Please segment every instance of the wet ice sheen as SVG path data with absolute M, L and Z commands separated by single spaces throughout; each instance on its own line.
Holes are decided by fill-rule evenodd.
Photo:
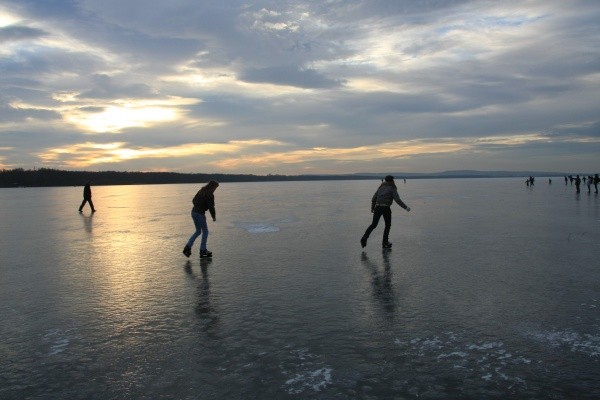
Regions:
M 571 186 L 541 183 L 528 190 L 519 179 L 470 180 L 414 180 L 399 184 L 401 198 L 413 209 L 410 213 L 393 207 L 392 251 L 380 250 L 382 225 L 374 232 L 364 253 L 357 242 L 370 222 L 370 199 L 378 181 L 222 184 L 216 192 L 217 222 L 209 221 L 209 248 L 215 255 L 213 260 L 198 259 L 197 247 L 189 260 L 180 253 L 193 228 L 190 216 L 191 200 L 199 185 L 115 186 L 93 188 L 97 214 L 77 213 L 81 195 L 80 187 L 0 189 L 0 344 L 0 399 L 240 398 L 530 398 L 599 398 L 600 324 L 598 309 L 600 201 L 597 195 L 576 194 Z

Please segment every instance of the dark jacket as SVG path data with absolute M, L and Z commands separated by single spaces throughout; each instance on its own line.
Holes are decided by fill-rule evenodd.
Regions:
M 203 214 L 208 210 L 213 219 L 216 219 L 216 214 L 215 205 L 214 194 L 207 191 L 199 190 L 193 199 L 193 205 L 194 203 L 193 211 Z
M 86 199 L 90 199 L 92 198 L 92 194 L 90 184 L 86 184 L 84 187 L 83 194 L 83 198 Z
M 384 206 L 391 206 L 394 201 L 404 209 L 408 209 L 406 205 L 400 198 L 395 185 L 391 182 L 383 182 L 375 193 L 372 198 L 371 210 L 373 211 L 377 205 Z

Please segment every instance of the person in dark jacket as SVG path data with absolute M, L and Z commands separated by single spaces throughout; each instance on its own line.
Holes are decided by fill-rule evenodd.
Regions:
M 371 225 L 368 227 L 360 241 L 361 245 L 363 248 L 367 245 L 367 241 L 372 231 L 376 228 L 381 217 L 383 216 L 385 224 L 383 235 L 382 248 L 391 248 L 392 246 L 388 239 L 391 226 L 391 207 L 394 201 L 400 206 L 407 211 L 411 210 L 399 197 L 393 176 L 387 175 L 384 180 L 373 196 L 371 203 L 371 211 L 373 214 L 373 219 Z
M 212 252 L 207 250 L 207 239 L 209 233 L 206 220 L 205 212 L 208 210 L 214 222 L 216 219 L 216 215 L 214 193 L 220 183 L 211 180 L 208 184 L 201 188 L 193 198 L 193 207 L 191 214 L 196 230 L 189 239 L 183 250 L 183 254 L 188 258 L 191 254 L 191 249 L 195 240 L 198 236 L 202 235 L 200 249 L 200 258 L 212 257 Z
M 79 212 L 81 213 L 83 208 L 87 202 L 89 204 L 92 210 L 92 212 L 96 212 L 92 199 L 91 182 L 87 182 L 84 187 L 83 192 L 83 200 L 79 208 Z

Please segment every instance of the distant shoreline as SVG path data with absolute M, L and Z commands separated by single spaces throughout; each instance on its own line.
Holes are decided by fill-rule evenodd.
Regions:
M 560 177 L 576 174 L 557 172 L 532 172 L 520 171 L 516 172 L 504 171 L 448 171 L 436 173 L 366 173 L 331 175 L 269 175 L 206 173 L 147 172 L 95 171 L 70 171 L 42 168 L 31 170 L 18 169 L 6 170 L 0 170 L 0 188 L 23 187 L 81 186 L 90 180 L 95 186 L 107 185 L 175 184 L 182 183 L 205 183 L 212 179 L 221 182 L 269 182 L 302 181 L 362 180 L 370 180 L 381 179 L 384 175 L 392 174 L 397 180 L 408 179 L 448 179 L 471 178 L 513 178 L 534 176 L 538 178 L 543 177 Z

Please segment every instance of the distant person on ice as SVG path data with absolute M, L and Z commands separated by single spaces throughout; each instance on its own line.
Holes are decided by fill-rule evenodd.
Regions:
M 207 239 L 209 233 L 206 220 L 205 212 L 208 210 L 214 222 L 216 219 L 214 193 L 220 183 L 211 180 L 208 184 L 201 188 L 193 198 L 193 207 L 191 214 L 196 230 L 191 236 L 183 250 L 183 254 L 188 258 L 191 254 L 191 249 L 197 237 L 202 235 L 200 247 L 200 258 L 212 257 L 212 252 L 207 250 Z
M 391 226 L 391 215 L 392 217 L 391 207 L 394 201 L 408 212 L 411 209 L 400 199 L 394 179 L 391 175 L 387 175 L 384 180 L 373 196 L 371 203 L 371 211 L 373 214 L 373 219 L 371 225 L 368 227 L 360 241 L 361 245 L 363 248 L 367 245 L 367 241 L 372 231 L 376 228 L 381 217 L 383 216 L 385 224 L 383 235 L 382 248 L 391 248 L 392 246 L 388 239 Z
M 91 183 L 88 181 L 85 185 L 83 191 L 83 200 L 79 208 L 79 212 L 81 213 L 84 206 L 85 206 L 86 202 L 89 203 L 90 206 L 92 210 L 92 212 L 96 212 L 94 205 L 92 201 L 92 195 L 91 186 L 90 188 Z

